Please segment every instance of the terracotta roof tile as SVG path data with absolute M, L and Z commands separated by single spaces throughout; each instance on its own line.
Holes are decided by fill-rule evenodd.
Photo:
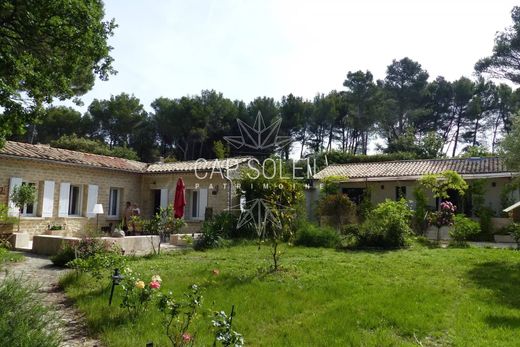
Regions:
M 314 175 L 314 179 L 320 179 L 332 176 L 344 176 L 351 179 L 358 178 L 382 178 L 414 176 L 441 173 L 447 170 L 455 171 L 463 175 L 468 175 L 509 173 L 505 166 L 503 161 L 496 157 L 487 157 L 485 158 L 468 158 L 446 159 L 411 160 L 397 161 L 363 163 L 335 164 L 330 165 Z
M 141 162 L 120 158 L 81 152 L 51 147 L 47 145 L 35 145 L 24 143 L 10 141 L 6 141 L 5 146 L 0 149 L 0 155 L 4 155 L 18 157 L 33 159 L 46 160 L 65 163 L 90 166 L 100 168 L 114 169 L 123 171 L 142 172 L 146 169 L 147 164 Z
M 197 170 L 204 171 L 219 170 L 220 167 L 225 170 L 230 169 L 234 169 L 238 165 L 245 163 L 252 158 L 249 157 L 237 157 L 220 160 L 213 159 L 194 161 L 189 161 L 165 163 L 150 164 L 146 171 L 148 173 L 184 172 L 188 172 Z
M 30 159 L 45 160 L 70 164 L 87 166 L 125 171 L 144 173 L 160 173 L 189 172 L 197 170 L 204 171 L 209 171 L 217 169 L 220 167 L 224 169 L 233 169 L 237 165 L 246 163 L 251 157 L 239 157 L 220 160 L 191 161 L 149 164 L 137 161 L 114 157 L 81 152 L 51 147 L 48 145 L 36 145 L 11 141 L 6 141 L 5 147 L 0 148 L 0 155 Z

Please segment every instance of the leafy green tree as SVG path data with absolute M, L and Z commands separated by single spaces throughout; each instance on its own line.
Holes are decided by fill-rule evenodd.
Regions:
M 387 137 L 389 143 L 411 129 L 415 132 L 421 124 L 422 118 L 426 113 L 423 106 L 425 103 L 425 91 L 429 75 L 418 63 L 406 57 L 398 61 L 393 59 L 392 64 L 387 67 L 387 71 L 385 79 L 382 83 L 386 96 L 391 101 L 387 104 L 389 109 L 386 113 L 387 116 L 382 123 L 383 135 Z
M 116 26 L 113 20 L 103 22 L 104 12 L 103 2 L 96 0 L 73 0 L 39 1 L 22 0 L 0 2 L 0 89 L 0 147 L 7 136 L 22 132 L 25 126 L 33 123 L 42 112 L 43 104 L 51 102 L 53 98 L 68 99 L 84 94 L 93 87 L 96 77 L 106 80 L 114 71 L 111 64 L 113 60 L 109 55 L 111 48 L 107 42 Z
M 370 71 L 362 72 L 363 71 L 349 72 L 343 84 L 347 89 L 345 96 L 350 109 L 347 118 L 341 123 L 348 124 L 349 131 L 346 133 L 346 126 L 342 132 L 342 149 L 357 154 L 359 146 L 361 154 L 367 154 L 370 133 L 374 126 L 376 119 L 376 111 L 375 104 L 377 101 L 377 87 L 373 80 L 373 76 Z
M 492 55 L 488 57 L 479 60 L 475 65 L 475 70 L 479 73 L 483 73 L 488 74 L 494 77 L 507 79 L 515 83 L 520 83 L 520 61 L 519 57 L 520 53 L 520 7 L 516 6 L 511 10 L 511 16 L 513 21 L 513 25 L 509 27 L 504 31 L 496 34 Z
M 33 142 L 37 142 L 47 144 L 54 140 L 56 140 L 62 136 L 76 134 L 80 136 L 86 135 L 85 130 L 84 123 L 80 112 L 77 111 L 72 108 L 63 106 L 58 106 L 56 107 L 50 107 L 46 109 L 41 120 L 36 126 L 36 134 Z
M 501 155 L 506 159 L 506 164 L 510 170 L 520 171 L 520 115 L 517 114 L 513 119 L 513 123 L 512 128 L 510 133 L 506 135 L 500 145 L 501 149 Z
M 296 140 L 298 134 L 301 134 L 301 130 L 305 128 L 306 116 L 306 106 L 303 98 L 294 96 L 292 93 L 286 96 L 283 96 L 280 105 L 280 112 L 282 119 L 282 121 L 279 135 L 284 136 L 289 136 L 294 140 Z M 282 151 L 285 161 L 289 159 L 292 144 L 285 146 Z M 302 139 L 304 142 L 305 138 Z
M 122 92 L 121 95 L 111 96 L 109 100 L 102 100 L 94 99 L 88 109 L 88 115 L 96 125 L 95 136 L 101 140 L 107 141 L 110 148 L 117 146 L 128 146 L 130 142 L 130 135 L 146 117 L 146 113 L 138 98 Z
M 423 188 L 432 192 L 434 197 L 438 198 L 445 199 L 449 198 L 449 191 L 453 190 L 457 191 L 459 195 L 464 195 L 467 189 L 468 189 L 468 185 L 464 179 L 456 171 L 447 170 L 440 174 L 430 174 L 422 176 L 419 180 L 419 185 Z
M 74 134 L 72 135 L 65 135 L 56 140 L 51 142 L 51 147 L 60 148 L 82 152 L 118 157 L 133 160 L 139 160 L 137 153 L 131 149 L 125 146 L 116 146 L 110 149 L 107 144 L 102 141 L 79 137 Z
M 23 184 L 15 187 L 10 195 L 10 199 L 13 203 L 18 209 L 18 223 L 17 231 L 20 232 L 20 220 L 22 211 L 24 207 L 28 204 L 33 204 L 36 199 L 36 188 L 32 185 L 27 184 Z
M 452 140 L 453 145 L 452 150 L 452 157 L 456 155 L 458 146 L 460 139 L 461 130 L 467 125 L 470 103 L 473 97 L 475 90 L 475 83 L 466 77 L 461 77 L 461 78 L 453 82 L 453 93 L 452 115 L 450 123 L 450 127 L 455 129 Z
M 215 141 L 213 147 L 214 152 L 217 159 L 224 159 L 229 156 L 229 150 L 224 144 L 222 141 Z
M 250 221 L 256 227 L 260 240 L 267 240 L 271 245 L 273 264 L 273 270 L 277 271 L 281 254 L 278 249 L 280 242 L 288 240 L 294 235 L 299 223 L 303 220 L 302 204 L 304 199 L 303 190 L 301 183 L 285 177 L 283 173 L 277 172 L 278 167 L 276 164 L 273 166 L 265 165 L 265 173 L 246 169 L 241 172 L 240 183 L 246 200 L 245 207 L 255 216 L 266 216 L 266 223 L 263 219 Z M 242 213 L 241 218 L 246 215 Z

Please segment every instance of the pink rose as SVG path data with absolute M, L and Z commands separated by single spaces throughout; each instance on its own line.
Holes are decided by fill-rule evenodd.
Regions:
M 150 281 L 150 285 L 149 283 L 150 288 L 155 289 L 159 289 L 161 285 L 160 282 L 156 281 L 152 281 L 151 283 Z
M 184 342 L 190 342 L 192 340 L 192 336 L 188 333 L 184 333 L 182 336 Z

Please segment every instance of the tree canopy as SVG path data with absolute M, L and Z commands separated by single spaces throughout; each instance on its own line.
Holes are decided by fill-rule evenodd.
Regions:
M 105 80 L 115 71 L 112 67 L 112 59 L 109 54 L 111 49 L 107 42 L 115 27 L 114 20 L 104 21 L 104 8 L 101 0 L 63 0 L 43 1 L 22 0 L 0 2 L 0 106 L 2 110 L 0 117 L 0 144 L 6 137 L 21 132 L 27 123 L 33 123 L 40 114 L 43 104 L 52 102 L 53 98 L 68 99 L 84 94 L 93 87 L 96 77 Z
M 496 35 L 492 55 L 481 59 L 475 64 L 475 70 L 480 73 L 487 73 L 494 77 L 504 78 L 516 83 L 520 83 L 520 7 L 516 6 L 511 10 L 511 16 L 514 24 Z

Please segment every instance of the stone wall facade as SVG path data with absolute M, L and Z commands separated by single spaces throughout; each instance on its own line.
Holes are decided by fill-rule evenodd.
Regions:
M 99 215 L 99 228 L 111 225 L 112 229 L 122 222 L 126 201 L 138 204 L 144 218 L 150 218 L 157 210 L 158 198 L 162 207 L 173 204 L 178 177 L 182 177 L 185 183 L 187 204 L 185 215 L 188 225 L 185 229 L 187 233 L 199 232 L 207 212 L 217 214 L 231 207 L 237 207 L 239 203 L 234 185 L 218 174 L 200 180 L 193 172 L 171 174 L 171 173 L 152 174 L 97 168 L 39 160 L 0 157 L 0 204 L 9 204 L 10 184 L 13 179 L 36 185 L 37 199 L 32 214 L 22 216 L 20 224 L 20 232 L 28 232 L 30 236 L 44 234 L 71 236 L 79 236 L 90 228 L 95 228 L 97 218 L 87 211 L 90 190 L 90 186 L 96 186 L 97 192 L 96 202 L 103 205 L 104 213 Z M 80 188 L 81 194 L 80 213 L 76 216 L 60 216 L 59 210 L 61 185 L 64 181 Z M 44 181 L 53 181 L 54 187 L 52 209 L 52 217 L 43 217 Z M 110 189 L 118 189 L 119 194 L 118 205 L 119 214 L 109 217 Z M 17 225 L 0 225 L 0 234 L 16 231 Z M 59 226 L 62 230 L 50 231 L 52 226 Z M 195 202 L 193 192 L 197 190 Z M 200 211 L 193 211 L 193 208 L 200 208 Z
M 20 231 L 29 233 L 30 235 L 45 234 L 51 226 L 62 226 L 61 234 L 70 236 L 77 235 L 86 229 L 88 225 L 96 226 L 96 217 L 88 216 L 87 205 L 90 184 L 98 187 L 96 202 L 103 205 L 105 214 L 99 215 L 99 226 L 105 226 L 111 223 L 115 225 L 121 221 L 121 215 L 108 217 L 109 193 L 111 188 L 118 188 L 122 192 L 119 201 L 119 210 L 123 212 L 124 202 L 128 200 L 139 203 L 141 199 L 141 193 L 140 186 L 141 178 L 140 174 L 113 170 L 86 167 L 43 161 L 24 159 L 14 159 L 0 158 L 0 203 L 8 205 L 10 181 L 15 177 L 25 182 L 34 184 L 37 191 L 37 199 L 32 216 L 21 216 Z M 59 217 L 60 186 L 63 181 L 79 187 L 81 192 L 80 214 L 76 216 Z M 52 217 L 42 217 L 44 181 L 54 181 L 54 189 L 52 209 Z M 12 226 L 3 226 L 4 230 L 17 229 L 17 225 Z

